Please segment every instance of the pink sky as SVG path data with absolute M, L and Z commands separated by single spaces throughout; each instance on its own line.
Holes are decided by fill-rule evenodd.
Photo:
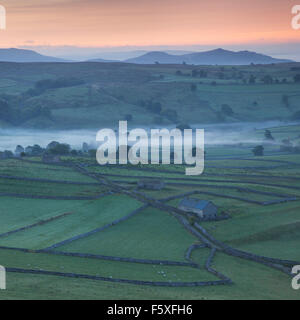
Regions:
M 12 47 L 28 45 L 37 46 L 59 46 L 68 45 L 84 47 L 171 45 L 191 45 L 196 44 L 220 46 L 230 44 L 297 42 L 300 40 L 300 31 L 296 31 L 291 28 L 291 9 L 298 1 L 276 0 L 214 0 L 210 1 L 194 0 L 50 0 L 0 0 L 0 4 L 5 6 L 7 11 L 7 30 L 0 32 L 0 47 Z

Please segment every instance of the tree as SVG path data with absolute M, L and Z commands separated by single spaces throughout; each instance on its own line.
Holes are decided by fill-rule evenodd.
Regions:
M 256 156 L 263 156 L 264 154 L 264 147 L 261 145 L 257 145 L 259 146 L 254 147 L 252 151 L 255 157 Z
M 39 145 L 35 144 L 32 148 L 32 155 L 33 155 L 37 156 L 42 154 L 43 152 L 43 147 L 42 149 Z
M 15 154 L 19 156 L 23 153 L 24 153 L 25 150 L 24 149 L 21 145 L 18 145 L 15 150 Z
M 50 154 L 59 155 L 66 155 L 70 154 L 71 149 L 70 145 L 66 144 L 62 144 L 58 143 L 58 144 L 48 149 L 48 151 Z
M 59 142 L 55 141 L 50 142 L 47 146 L 46 149 L 49 150 L 57 146 L 58 144 L 59 146 Z
M 266 129 L 264 135 L 266 140 L 273 141 L 275 140 L 273 136 L 272 135 L 271 131 L 267 129 L 267 131 Z
M 232 108 L 227 104 L 223 104 L 221 108 L 222 113 L 227 116 L 231 116 L 234 115 L 234 112 Z

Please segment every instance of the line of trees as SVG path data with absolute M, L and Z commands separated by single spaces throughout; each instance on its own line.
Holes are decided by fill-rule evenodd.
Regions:
M 60 78 L 56 79 L 46 79 L 38 81 L 35 83 L 35 87 L 27 91 L 26 94 L 30 96 L 35 96 L 40 95 L 49 89 L 56 89 L 68 87 L 71 87 L 85 84 L 85 81 L 81 79 L 75 78 Z

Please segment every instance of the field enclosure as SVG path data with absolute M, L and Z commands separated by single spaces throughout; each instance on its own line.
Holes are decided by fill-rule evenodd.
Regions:
M 185 176 L 183 166 L 98 166 L 88 158 L 67 157 L 57 164 L 45 164 L 38 158 L 10 159 L 0 160 L 0 263 L 6 266 L 8 273 L 8 291 L 0 294 L 0 298 L 27 297 L 26 287 L 41 283 L 34 292 L 29 293 L 31 297 L 64 298 L 64 294 L 71 298 L 142 298 L 206 299 L 218 298 L 247 299 L 252 298 L 273 299 L 284 298 L 299 299 L 299 293 L 291 289 L 289 271 L 292 265 L 300 260 L 299 250 L 300 230 L 300 174 L 300 156 L 277 153 L 257 158 L 238 150 L 236 156 L 229 160 L 225 148 L 220 147 L 210 151 L 204 174 L 197 177 Z M 178 209 L 179 201 L 186 196 L 212 201 L 227 218 L 214 221 L 198 221 Z M 143 178 L 165 180 L 165 187 L 162 191 L 137 190 L 137 182 Z M 15 283 L 21 284 L 22 289 L 17 293 Z

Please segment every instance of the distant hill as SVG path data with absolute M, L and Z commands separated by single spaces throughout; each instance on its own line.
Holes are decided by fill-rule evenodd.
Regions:
M 104 59 L 98 58 L 100 59 L 92 59 L 85 61 L 88 62 L 95 62 L 106 63 L 121 62 L 118 60 L 112 60 Z
M 142 50 L 137 50 L 133 51 L 123 51 L 107 52 L 103 52 L 98 54 L 91 58 L 85 60 L 89 61 L 98 62 L 118 62 L 139 57 L 148 53 L 150 51 Z M 192 53 L 191 51 L 177 50 L 167 50 L 163 51 L 171 55 L 181 55 L 185 54 Z M 83 59 L 78 59 L 81 60 Z
M 141 64 L 153 64 L 157 63 L 164 64 L 181 64 L 183 63 L 199 65 L 247 65 L 252 63 L 255 64 L 260 64 L 283 63 L 292 62 L 291 60 L 277 59 L 270 56 L 265 55 L 254 52 L 246 51 L 241 51 L 237 52 L 220 49 L 213 50 L 204 52 L 198 52 L 180 55 L 174 55 L 163 52 L 150 52 L 143 55 L 139 57 L 126 60 L 126 62 L 130 63 Z
M 0 49 L 0 61 L 3 62 L 67 62 L 67 60 L 62 59 L 53 57 L 45 56 L 31 50 L 18 49 L 14 48 L 11 48 L 7 49 Z

